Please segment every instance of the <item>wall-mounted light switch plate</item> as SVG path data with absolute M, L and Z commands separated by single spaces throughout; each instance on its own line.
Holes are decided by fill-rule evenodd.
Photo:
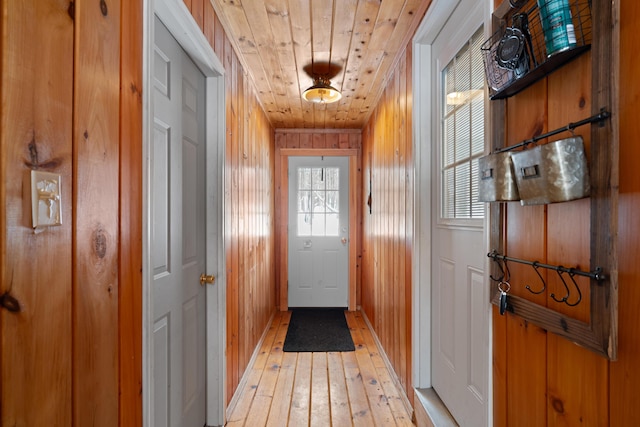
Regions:
M 40 171 L 32 170 L 31 175 L 32 218 L 33 228 L 62 225 L 61 195 L 61 176 L 58 174 Z

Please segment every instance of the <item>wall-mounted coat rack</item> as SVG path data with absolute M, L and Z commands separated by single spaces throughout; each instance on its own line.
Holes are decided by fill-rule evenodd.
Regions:
M 603 280 L 589 278 L 588 299 L 584 297 L 583 303 L 589 303 L 588 315 L 584 321 L 572 317 L 573 310 L 565 305 L 554 307 L 555 303 L 546 303 L 564 299 L 558 295 L 555 299 L 527 298 L 523 295 L 510 294 L 504 296 L 509 287 L 490 284 L 491 303 L 499 307 L 501 312 L 507 311 L 547 331 L 566 338 L 611 360 L 615 360 L 617 356 L 618 282 L 618 191 L 619 185 L 618 166 L 619 162 L 618 119 L 614 106 L 618 105 L 619 88 L 616 84 L 617 68 L 617 47 L 613 32 L 615 3 L 606 0 L 588 1 L 592 9 L 589 15 L 592 26 L 591 57 L 591 89 L 590 100 L 592 117 L 520 143 L 507 146 L 508 137 L 506 132 L 507 102 L 500 96 L 493 96 L 490 108 L 491 153 L 517 149 L 542 139 L 587 123 L 599 123 L 590 127 L 590 136 L 588 166 L 590 175 L 589 268 L 592 272 L 600 266 L 607 270 Z M 495 249 L 498 254 L 505 254 L 507 249 L 507 217 L 508 203 L 495 201 L 489 204 L 489 248 Z M 509 1 L 503 1 L 492 13 L 492 29 L 497 32 L 514 12 Z M 496 279 L 502 274 L 498 262 L 490 262 L 490 274 Z M 542 293 L 542 284 L 529 291 Z M 534 267 L 532 261 L 532 268 L 539 274 L 539 263 Z M 602 110 L 601 106 L 607 106 L 614 111 Z M 570 272 L 563 272 L 566 278 Z M 580 283 L 584 293 L 585 287 Z
M 495 261 L 501 274 L 500 277 L 489 276 L 494 281 L 500 283 L 511 280 L 507 262 L 514 262 L 531 266 L 541 281 L 541 288 L 535 290 L 529 285 L 524 286 L 528 291 L 534 294 L 540 294 L 545 291 L 547 285 L 539 270 L 541 268 L 555 271 L 562 283 L 565 289 L 565 295 L 562 297 L 558 297 L 553 293 L 549 294 L 553 300 L 559 303 L 563 303 L 569 306 L 576 306 L 582 301 L 582 293 L 574 277 L 579 276 L 588 277 L 598 282 L 604 281 L 606 277 L 601 267 L 597 267 L 594 271 L 587 272 L 574 268 L 569 268 L 559 265 L 553 265 L 532 261 L 515 258 L 499 254 L 495 249 L 486 255 Z M 567 276 L 572 285 L 571 287 L 567 282 L 565 276 Z

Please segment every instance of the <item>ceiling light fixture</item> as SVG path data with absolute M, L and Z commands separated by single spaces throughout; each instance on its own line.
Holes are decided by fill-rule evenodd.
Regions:
M 341 93 L 330 85 L 330 80 L 323 76 L 317 76 L 312 79 L 314 84 L 303 92 L 303 98 L 309 102 L 320 103 L 332 103 L 340 100 L 342 96 Z

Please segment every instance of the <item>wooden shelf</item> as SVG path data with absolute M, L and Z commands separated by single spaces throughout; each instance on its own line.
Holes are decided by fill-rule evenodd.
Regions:
M 503 89 L 490 95 L 490 99 L 494 100 L 499 99 L 504 99 L 513 96 L 539 80 L 545 77 L 563 65 L 571 61 L 590 49 L 590 45 L 580 46 L 554 55 L 519 79 L 515 80 Z

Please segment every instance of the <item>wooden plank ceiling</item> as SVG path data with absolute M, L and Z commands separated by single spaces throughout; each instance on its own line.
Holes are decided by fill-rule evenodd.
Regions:
M 211 0 L 215 10 L 234 45 L 249 76 L 255 86 L 259 100 L 274 128 L 362 128 L 378 101 L 397 56 L 409 40 L 430 4 L 430 0 Z M 342 92 L 342 100 L 332 104 L 315 104 L 305 101 L 300 94 L 313 83 L 311 74 L 323 74 L 330 76 L 331 85 Z

